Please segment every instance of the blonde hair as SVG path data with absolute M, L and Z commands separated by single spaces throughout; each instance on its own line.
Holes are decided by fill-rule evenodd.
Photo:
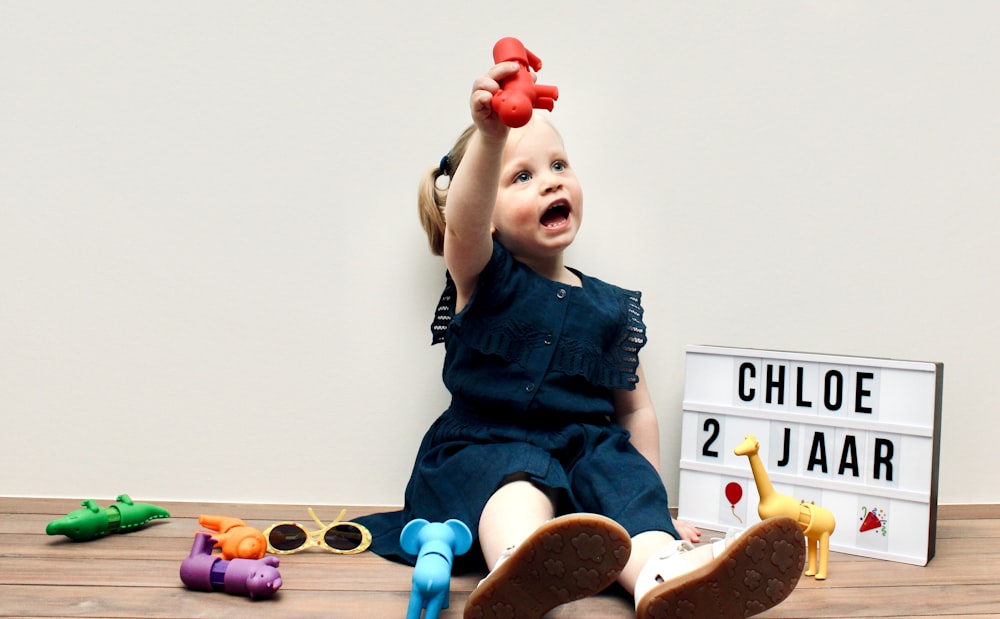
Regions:
M 442 161 L 441 165 L 429 169 L 420 180 L 418 199 L 418 210 L 421 223 L 427 235 L 431 251 L 435 255 L 443 255 L 444 235 L 446 223 L 444 213 L 448 192 L 447 184 L 443 189 L 437 185 L 438 177 L 448 176 L 449 183 L 458 168 L 467 148 L 468 143 L 475 131 L 475 125 L 471 125 L 461 134 L 448 154 Z

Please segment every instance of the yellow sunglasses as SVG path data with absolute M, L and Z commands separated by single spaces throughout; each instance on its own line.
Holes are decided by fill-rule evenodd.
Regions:
M 274 554 L 290 554 L 299 552 L 314 546 L 320 546 L 326 550 L 338 554 L 358 554 L 368 549 L 372 540 L 370 531 L 365 527 L 357 523 L 341 521 L 347 510 L 343 509 L 335 521 L 328 525 L 319 520 L 310 506 L 308 510 L 311 517 L 321 528 L 317 531 L 310 531 L 304 526 L 296 522 L 279 522 L 271 525 L 263 532 L 268 544 L 267 551 Z

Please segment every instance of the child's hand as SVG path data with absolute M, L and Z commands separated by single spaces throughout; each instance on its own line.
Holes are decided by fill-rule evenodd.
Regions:
M 701 531 L 692 525 L 684 521 L 673 519 L 673 523 L 675 528 L 680 535 L 682 540 L 697 544 L 701 538 Z
M 499 63 L 492 67 L 485 75 L 481 76 L 474 81 L 470 103 L 472 118 L 479 131 L 485 136 L 500 139 L 505 139 L 509 129 L 500 119 L 491 106 L 494 94 L 500 90 L 500 81 L 518 71 L 520 67 L 517 62 L 509 61 Z

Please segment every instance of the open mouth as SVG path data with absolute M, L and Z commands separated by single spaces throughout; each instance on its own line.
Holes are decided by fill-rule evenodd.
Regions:
M 570 212 L 570 208 L 568 204 L 564 202 L 556 202 L 549 207 L 542 215 L 540 222 L 543 227 L 552 228 L 560 226 L 568 220 Z

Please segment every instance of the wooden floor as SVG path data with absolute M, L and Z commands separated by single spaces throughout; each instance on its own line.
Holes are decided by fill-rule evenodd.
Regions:
M 281 558 L 282 589 L 274 598 L 255 601 L 234 595 L 186 590 L 178 577 L 179 565 L 189 552 L 199 513 L 235 516 L 260 529 L 277 520 L 309 521 L 305 506 L 248 505 L 156 502 L 171 512 L 172 518 L 154 522 L 139 531 L 78 543 L 44 534 L 45 524 L 79 507 L 78 500 L 0 498 L 0 617 L 310 617 L 384 619 L 405 617 L 412 570 L 367 553 L 351 556 L 332 555 L 317 549 Z M 804 577 L 787 601 L 759 617 L 1000 617 L 1000 505 L 986 506 L 942 506 L 939 512 L 937 554 L 926 568 L 841 554 L 831 556 L 829 580 L 817 581 Z M 566 619 L 603 619 L 634 616 L 631 600 L 619 590 L 557 608 L 548 616 Z M 441 619 L 459 618 L 466 599 L 481 573 L 452 578 L 452 608 L 441 613 Z M 336 517 L 337 507 L 317 507 L 319 517 L 327 520 Z M 351 508 L 347 518 L 369 512 L 367 508 Z M 113 497 L 97 503 L 103 507 L 113 502 Z

